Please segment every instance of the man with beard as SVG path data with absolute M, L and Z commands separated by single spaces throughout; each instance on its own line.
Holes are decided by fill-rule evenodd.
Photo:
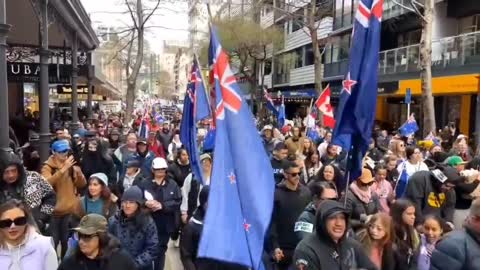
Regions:
M 375 270 L 377 268 L 370 260 L 360 243 L 351 238 L 347 238 L 348 218 L 348 211 L 338 202 L 329 200 L 322 203 L 317 212 L 315 226 L 315 232 L 303 239 L 296 247 L 294 257 L 295 269 L 302 270 L 331 270 L 354 269 Z
M 167 121 L 165 121 L 162 126 L 162 128 L 159 132 L 157 136 L 158 141 L 159 140 L 163 147 L 164 153 L 168 153 L 168 147 L 171 142 L 173 137 L 173 133 L 170 130 L 170 123 Z

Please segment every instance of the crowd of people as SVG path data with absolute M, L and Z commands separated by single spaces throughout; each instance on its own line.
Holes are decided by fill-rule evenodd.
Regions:
M 298 121 L 279 130 L 268 124 L 258 128 L 264 144 L 264 150 L 270 157 L 276 183 L 271 224 L 265 240 L 263 260 L 266 269 L 285 270 L 375 269 L 386 270 L 441 270 L 480 269 L 480 156 L 471 150 L 468 137 L 451 128 L 438 137 L 430 135 L 425 140 L 416 140 L 415 136 L 404 137 L 395 132 L 376 128 L 359 178 L 351 182 L 346 181 L 348 152 L 333 143 L 331 129 L 320 127 L 309 131 Z M 165 257 L 169 241 L 178 249 L 185 270 L 248 269 L 244 266 L 196 257 L 208 204 L 210 177 L 212 172 L 213 152 L 203 145 L 209 122 L 201 123 L 198 139 L 203 185 L 192 174 L 188 153 L 179 138 L 179 114 L 168 121 L 152 125 L 145 137 L 138 136 L 141 118 L 127 126 L 118 115 L 113 114 L 75 125 L 75 130 L 68 130 L 64 125 L 55 127 L 50 158 L 41 164 L 34 145 L 15 152 L 0 160 L 0 268 L 11 270 L 123 270 L 162 270 L 165 266 Z

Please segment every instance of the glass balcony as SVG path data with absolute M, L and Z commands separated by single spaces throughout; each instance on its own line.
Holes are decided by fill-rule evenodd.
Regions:
M 432 42 L 432 69 L 438 69 L 453 68 L 457 66 L 472 64 L 480 64 L 480 31 L 477 32 L 439 39 Z M 408 46 L 380 52 L 379 61 L 379 75 L 384 75 L 397 73 L 419 71 L 420 55 L 420 44 L 416 44 Z
M 401 15 L 410 12 L 410 10 L 404 8 L 400 5 L 396 4 L 393 0 L 384 0 L 383 9 L 383 20 L 387 20 Z M 396 0 L 396 2 L 402 4 L 402 5 L 407 7 L 411 7 L 410 2 L 412 0 Z M 418 2 L 422 3 L 425 1 L 423 0 L 418 0 Z

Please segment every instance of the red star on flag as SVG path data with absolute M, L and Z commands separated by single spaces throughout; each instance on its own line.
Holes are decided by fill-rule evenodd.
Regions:
M 231 184 L 235 184 L 236 182 L 236 177 L 234 173 L 232 172 L 231 172 L 228 177 L 229 180 Z
M 351 94 L 351 92 L 354 85 L 357 84 L 357 81 L 353 80 L 350 79 L 350 72 L 348 72 L 346 77 L 345 80 L 344 79 L 342 83 L 343 87 L 343 91 L 346 91 L 350 96 Z
M 243 226 L 246 232 L 249 232 L 251 225 L 252 224 L 248 224 L 245 219 L 243 225 Z

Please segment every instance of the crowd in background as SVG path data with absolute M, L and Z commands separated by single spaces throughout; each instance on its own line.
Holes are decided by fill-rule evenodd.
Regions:
M 3 177 L 0 182 L 0 269 L 16 270 L 57 269 L 105 270 L 137 269 L 141 270 L 164 269 L 166 252 L 170 240 L 179 249 L 183 266 L 186 270 L 215 269 L 247 269 L 242 266 L 196 257 L 207 207 L 213 152 L 203 143 L 210 128 L 208 122 L 202 122 L 199 128 L 198 144 L 204 181 L 201 185 L 192 173 L 188 153 L 183 147 L 178 131 L 181 115 L 177 113 L 153 124 L 143 137 L 138 135 L 144 120 L 142 113 L 129 125 L 123 125 L 122 115 L 97 112 L 92 119 L 73 125 L 60 121 L 52 127 L 51 155 L 46 162 L 40 163 L 34 119 L 27 117 L 11 125 L 12 146 L 17 150 L 0 160 L 0 172 Z M 348 151 L 332 143 L 332 131 L 322 127 L 307 129 L 299 119 L 280 129 L 265 124 L 258 128 L 264 143 L 264 149 L 270 157 L 276 184 L 271 225 L 265 240 L 263 261 L 267 269 L 300 269 L 384 269 L 388 270 L 419 269 L 480 269 L 480 198 L 480 156 L 471 150 L 469 138 L 453 127 L 447 127 L 438 137 L 431 133 L 424 140 L 413 136 L 404 137 L 395 131 L 376 128 L 359 178 L 347 183 Z

